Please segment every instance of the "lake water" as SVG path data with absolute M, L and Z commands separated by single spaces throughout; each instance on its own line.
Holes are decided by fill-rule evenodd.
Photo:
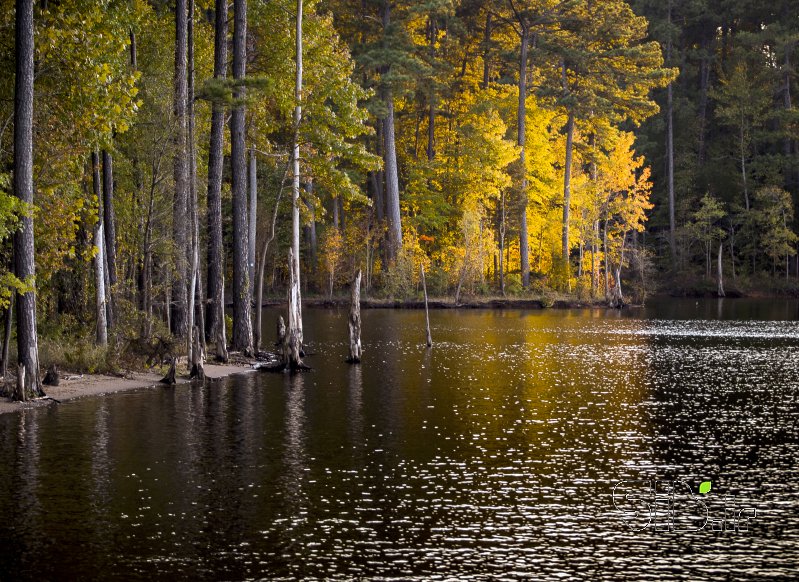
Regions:
M 375 578 L 494 577 L 642 579 L 784 578 L 799 575 L 799 327 L 797 301 L 669 301 L 640 310 L 431 311 L 434 349 L 425 350 L 422 311 L 364 310 L 364 363 L 359 367 L 343 363 L 347 351 L 346 312 L 307 309 L 305 332 L 312 372 L 299 375 L 250 374 L 200 387 L 154 388 L 0 416 L 0 579 L 122 579 Z M 713 484 L 708 494 L 697 491 L 706 480 Z

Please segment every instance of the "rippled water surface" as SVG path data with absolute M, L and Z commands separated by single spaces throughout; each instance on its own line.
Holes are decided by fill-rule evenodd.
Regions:
M 77 401 L 0 417 L 0 579 L 153 578 L 161 579 L 493 577 L 644 579 L 787 578 L 799 574 L 799 327 L 796 302 L 670 302 L 639 311 L 431 311 L 435 348 L 424 349 L 423 312 L 378 310 L 363 312 L 365 359 L 361 366 L 346 365 L 346 313 L 306 309 L 305 330 L 313 372 L 295 376 L 252 374 L 200 387 L 157 388 Z M 702 481 L 713 482 L 708 495 L 697 493 Z

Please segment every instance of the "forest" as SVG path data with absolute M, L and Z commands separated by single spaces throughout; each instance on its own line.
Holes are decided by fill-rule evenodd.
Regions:
M 229 350 L 253 357 L 267 347 L 260 307 L 267 301 L 290 301 L 285 357 L 299 365 L 302 349 L 301 296 L 330 299 L 348 296 L 355 279 L 363 296 L 380 300 L 415 300 L 424 292 L 459 303 L 467 297 L 528 297 L 550 306 L 557 296 L 618 307 L 656 293 L 734 295 L 758 292 L 795 293 L 799 288 L 795 202 L 799 193 L 799 120 L 793 108 L 799 3 L 786 1 L 625 0 L 231 0 L 3 0 L 0 34 L 5 85 L 0 90 L 0 301 L 4 324 L 2 375 L 16 361 L 30 395 L 41 394 L 40 359 L 95 371 L 162 350 L 194 360 L 207 350 L 226 361 Z

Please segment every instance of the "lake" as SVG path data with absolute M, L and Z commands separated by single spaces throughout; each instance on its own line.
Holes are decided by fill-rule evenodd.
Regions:
M 0 580 L 120 578 L 124 579 L 379 578 L 509 577 L 625 580 L 781 578 L 799 575 L 799 305 L 795 301 L 672 300 L 630 310 L 451 310 L 430 312 L 434 349 L 424 348 L 424 312 L 397 310 L 363 311 L 364 363 L 347 365 L 346 311 L 306 309 L 304 327 L 311 372 L 292 376 L 256 373 L 198 386 L 144 389 L 0 416 Z M 266 315 L 267 338 L 272 336 L 276 311 Z

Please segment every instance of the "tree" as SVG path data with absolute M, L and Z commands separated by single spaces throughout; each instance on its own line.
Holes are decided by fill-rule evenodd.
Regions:
M 187 120 L 186 114 L 188 94 L 187 63 L 188 40 L 187 35 L 187 9 L 186 0 L 175 0 L 175 61 L 174 84 L 174 117 L 175 129 L 173 135 L 173 164 L 175 189 L 173 206 L 174 274 L 172 287 L 171 324 L 173 334 L 181 338 L 187 335 L 187 279 L 188 223 L 187 217 L 188 197 L 188 179 Z
M 25 205 L 33 205 L 33 116 L 34 94 L 34 39 L 33 0 L 16 0 L 15 43 L 16 68 L 14 106 L 14 162 L 13 183 L 14 195 Z M 17 345 L 19 366 L 25 375 L 17 380 L 23 383 L 28 393 L 19 394 L 24 400 L 31 396 L 44 396 L 39 375 L 39 359 L 36 312 L 34 241 L 33 217 L 29 212 L 22 217 L 20 228 L 14 239 L 14 260 L 16 277 L 31 287 L 17 294 Z
M 222 182 L 225 108 L 221 102 L 213 101 L 212 109 L 208 163 L 207 215 L 208 229 L 207 271 L 207 294 L 209 299 L 206 310 L 206 338 L 224 341 L 224 307 L 223 303 L 224 279 L 223 275 L 224 265 L 222 219 Z M 227 25 L 228 15 L 227 0 L 216 0 L 214 18 L 214 79 L 221 80 L 226 78 L 227 70 L 227 46 L 228 42 Z
M 233 108 L 230 121 L 233 215 L 233 327 L 232 348 L 250 356 L 253 351 L 253 343 L 251 319 L 251 298 L 248 259 L 248 224 L 246 149 L 245 144 L 245 105 L 240 100 Z M 234 0 L 233 68 L 233 79 L 237 82 L 234 97 L 239 100 L 243 99 L 245 92 L 243 84 L 245 78 L 247 26 L 247 0 Z

